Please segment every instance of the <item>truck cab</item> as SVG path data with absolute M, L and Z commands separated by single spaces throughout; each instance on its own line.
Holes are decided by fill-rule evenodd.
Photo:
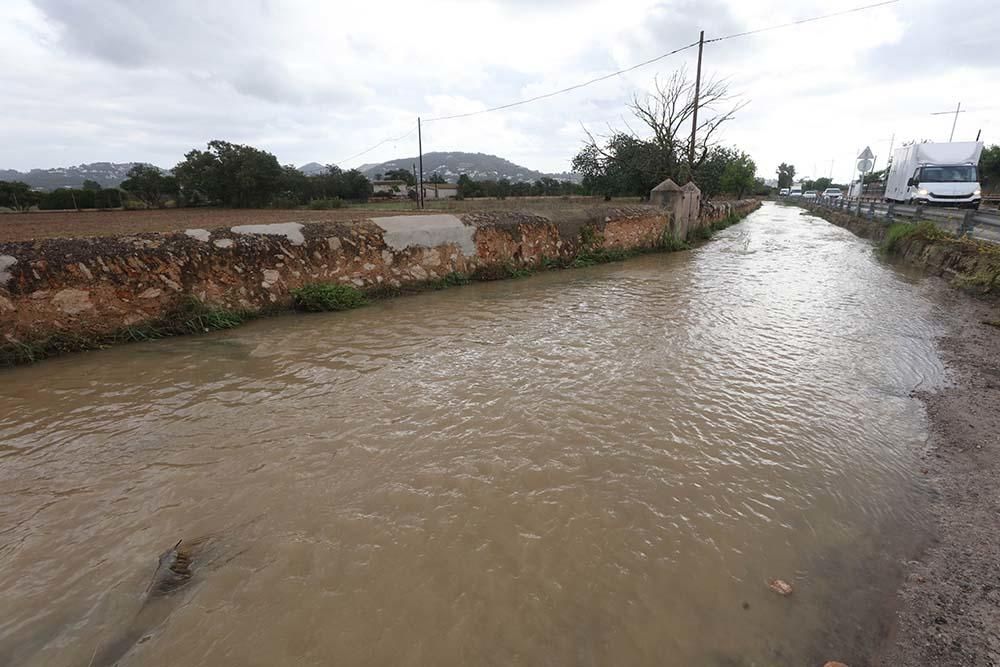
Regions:
M 915 169 L 907 182 L 909 203 L 922 203 L 928 205 L 954 206 L 980 208 L 982 190 L 978 175 L 978 166 L 974 164 L 936 165 L 923 165 Z

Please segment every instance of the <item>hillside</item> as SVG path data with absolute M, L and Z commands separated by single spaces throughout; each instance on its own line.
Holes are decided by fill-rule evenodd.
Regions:
M 136 163 L 131 162 L 122 163 L 96 162 L 75 166 L 46 169 L 33 169 L 27 172 L 22 172 L 15 170 L 0 170 L 0 181 L 22 181 L 34 188 L 50 190 L 66 187 L 82 187 L 84 180 L 94 180 L 103 187 L 115 187 L 125 178 L 127 173 Z
M 579 175 L 571 173 L 548 174 L 529 169 L 494 155 L 479 153 L 455 152 L 430 152 L 423 155 L 424 174 L 428 177 L 435 172 L 441 175 L 449 182 L 456 182 L 461 174 L 466 174 L 474 180 L 481 180 L 505 178 L 513 182 L 531 182 L 546 177 L 578 183 L 581 179 Z M 407 157 L 376 164 L 365 164 L 358 168 L 369 178 L 395 169 L 404 169 L 411 170 L 418 157 Z
M 567 172 L 550 174 L 529 169 L 497 156 L 479 153 L 455 152 L 432 152 L 424 155 L 424 172 L 427 177 L 436 172 L 450 182 L 456 182 L 461 174 L 466 174 L 475 180 L 496 180 L 505 178 L 513 182 L 531 182 L 546 177 L 579 183 L 582 178 L 577 174 Z M 12 170 L 0 170 L 0 181 L 22 181 L 34 188 L 50 190 L 67 187 L 80 188 L 85 180 L 94 180 L 104 187 L 117 187 L 125 178 L 128 171 L 137 163 L 133 162 L 121 163 L 96 162 L 74 166 L 45 169 L 33 169 L 27 172 Z M 359 169 L 370 179 L 394 169 L 410 169 L 417 161 L 416 157 L 397 159 L 377 164 L 362 165 Z M 299 166 L 299 170 L 308 175 L 324 173 L 328 167 L 316 161 Z
M 298 170 L 309 176 L 324 174 L 328 171 L 327 165 L 314 162 L 309 162 L 298 167 Z

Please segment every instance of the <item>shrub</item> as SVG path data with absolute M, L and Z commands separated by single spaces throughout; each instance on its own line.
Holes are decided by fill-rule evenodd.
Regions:
M 659 245 L 661 250 L 670 251 L 674 251 L 685 250 L 690 248 L 689 244 L 685 241 L 678 238 L 671 232 L 669 225 L 665 225 L 662 231 Z
M 291 291 L 296 307 L 302 310 L 313 312 L 349 310 L 367 304 L 367 298 L 361 291 L 354 287 L 335 283 L 321 283 L 308 285 Z
M 435 289 L 444 289 L 450 287 L 466 285 L 471 283 L 473 281 L 468 276 L 460 272 L 451 272 L 440 279 L 431 283 L 431 286 Z

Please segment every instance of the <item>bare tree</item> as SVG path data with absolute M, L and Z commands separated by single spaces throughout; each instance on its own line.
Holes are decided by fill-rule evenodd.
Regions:
M 628 132 L 614 131 L 600 141 L 586 128 L 587 142 L 579 156 L 599 157 L 604 167 L 622 169 L 643 174 L 645 180 L 656 183 L 668 176 L 682 181 L 689 179 L 701 166 L 717 141 L 718 131 L 722 125 L 732 119 L 748 102 L 731 93 L 727 81 L 711 78 L 702 82 L 698 105 L 698 121 L 693 164 L 688 161 L 691 144 L 691 125 L 695 107 L 695 83 L 689 77 L 685 67 L 675 70 L 665 82 L 655 78 L 654 90 L 643 95 L 635 94 L 627 107 L 641 124 L 638 132 L 623 120 Z M 629 150 L 623 154 L 615 148 L 625 145 L 643 144 L 647 150 Z
M 652 139 L 662 150 L 671 152 L 677 157 L 689 154 L 691 138 L 690 127 L 695 108 L 695 83 L 688 78 L 686 67 L 672 72 L 667 82 L 654 79 L 654 91 L 642 96 L 634 95 L 628 107 L 652 134 Z M 696 130 L 695 153 L 696 157 L 694 163 L 688 165 L 692 171 L 701 165 L 715 141 L 714 136 L 722 125 L 733 118 L 748 102 L 730 93 L 728 83 L 724 80 L 710 78 L 702 84 L 698 101 L 700 119 Z

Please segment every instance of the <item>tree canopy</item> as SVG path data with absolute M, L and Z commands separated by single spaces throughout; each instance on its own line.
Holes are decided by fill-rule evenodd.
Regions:
M 734 151 L 732 158 L 727 163 L 721 178 L 721 186 L 724 191 L 735 194 L 738 199 L 742 199 L 744 194 L 755 187 L 756 165 L 749 155 L 741 151 Z
M 991 145 L 984 150 L 981 156 L 979 165 L 981 182 L 991 190 L 995 191 L 1000 189 L 1000 156 L 1000 145 Z
M 777 172 L 778 176 L 778 188 L 790 188 L 794 182 L 794 179 L 796 172 L 794 165 L 790 165 L 785 163 L 781 163 L 778 168 Z
M 416 186 L 416 179 L 414 175 L 411 171 L 401 168 L 398 169 L 388 170 L 384 176 L 385 180 L 399 180 L 405 182 L 407 186 L 412 187 Z
M 274 155 L 253 147 L 219 140 L 209 141 L 205 151 L 194 149 L 185 155 L 185 159 L 173 169 L 184 197 L 190 201 L 201 201 L 239 208 L 267 206 L 280 190 L 285 173 Z
M 0 207 L 6 207 L 18 211 L 27 211 L 33 206 L 39 203 L 41 197 L 40 193 L 33 191 L 29 185 L 20 181 L 0 181 Z
M 177 194 L 178 190 L 177 178 L 164 174 L 155 166 L 142 164 L 137 164 L 132 167 L 127 174 L 127 178 L 120 184 L 121 188 L 144 203 L 147 207 L 156 208 L 162 206 L 164 196 Z

